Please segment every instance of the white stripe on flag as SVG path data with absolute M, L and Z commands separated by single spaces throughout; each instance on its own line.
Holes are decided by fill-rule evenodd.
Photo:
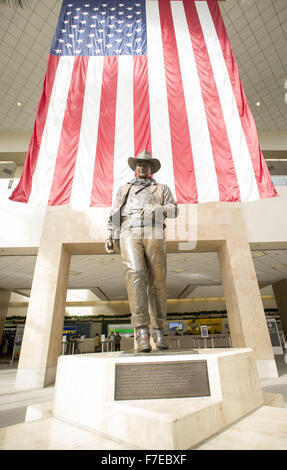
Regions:
M 183 5 L 182 1 L 171 2 L 172 12 L 182 77 L 190 135 L 194 164 L 198 197 L 198 202 L 215 201 L 219 201 L 218 183 L 207 121 L 195 59 Z
M 158 2 L 147 1 L 146 4 L 147 30 L 148 56 L 149 89 L 150 99 L 150 112 L 152 151 L 153 156 L 157 158 L 161 161 L 161 168 L 156 174 L 156 180 L 169 186 L 174 196 L 176 197 L 175 189 L 170 130 L 166 85 L 165 71 L 164 64 L 161 31 Z
M 119 186 L 132 179 L 134 175 L 128 164 L 128 158 L 134 156 L 134 139 L 133 86 L 133 56 L 120 56 L 118 59 L 118 75 L 117 98 L 116 109 L 115 132 L 114 166 L 113 202 Z
M 84 104 L 82 118 L 79 146 L 74 176 L 70 202 L 74 207 L 88 207 L 90 203 L 94 172 L 95 158 L 96 154 L 99 116 L 101 97 L 101 90 L 103 66 L 103 56 L 99 57 L 90 56 L 89 60 L 86 81 Z
M 225 123 L 230 145 L 239 187 L 240 189 L 241 201 L 254 200 L 260 199 L 259 193 L 248 148 L 238 112 L 238 110 L 230 81 L 228 72 L 219 41 L 207 3 L 201 1 L 195 3 L 209 55 L 210 60 L 219 95 Z
M 36 168 L 33 176 L 31 193 L 29 199 L 29 203 L 47 205 L 49 199 L 50 191 L 53 180 L 56 160 L 66 106 L 67 97 L 69 91 L 74 62 L 74 57 L 65 56 L 60 59 L 56 74 L 49 107 L 37 162 Z

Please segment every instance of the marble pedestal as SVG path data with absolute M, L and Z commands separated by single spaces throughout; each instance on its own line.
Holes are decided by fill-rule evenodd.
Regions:
M 149 354 L 142 356 L 131 356 L 120 353 L 85 354 L 76 356 L 61 356 L 58 363 L 53 410 L 54 417 L 94 430 L 145 449 L 173 450 L 187 449 L 216 433 L 253 410 L 263 405 L 263 397 L 259 382 L 253 351 L 249 349 L 215 350 L 196 350 L 197 354 L 187 352 L 181 355 L 177 353 L 165 355 Z M 115 387 L 115 364 L 134 364 L 171 361 L 197 361 L 206 360 L 209 379 L 210 395 L 205 397 L 154 399 L 115 401 L 114 397 Z

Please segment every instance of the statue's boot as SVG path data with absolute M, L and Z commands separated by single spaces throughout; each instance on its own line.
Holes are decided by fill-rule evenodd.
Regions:
M 142 327 L 140 327 L 136 328 L 136 332 L 137 350 L 139 352 L 150 352 L 152 349 L 150 342 L 150 337 L 149 328 L 146 326 Z
M 163 329 L 153 329 L 152 332 L 152 336 L 158 350 L 159 349 L 168 349 L 168 345 L 165 340 L 164 336 L 164 332 Z

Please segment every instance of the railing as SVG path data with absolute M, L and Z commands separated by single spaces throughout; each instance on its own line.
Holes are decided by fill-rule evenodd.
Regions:
M 200 335 L 196 335 L 176 336 L 168 337 L 169 345 L 170 349 L 185 349 L 194 348 L 198 349 L 203 348 L 231 348 L 232 346 L 231 342 L 230 335 L 214 334 L 216 335 L 210 335 L 204 339 Z

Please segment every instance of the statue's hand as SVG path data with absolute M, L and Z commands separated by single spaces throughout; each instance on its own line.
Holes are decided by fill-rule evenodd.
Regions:
M 159 204 L 148 204 L 144 209 L 143 213 L 144 217 L 149 217 L 152 213 L 161 212 L 162 210 L 162 206 Z
M 114 247 L 113 240 L 110 238 L 108 238 L 105 242 L 105 249 L 108 254 L 113 254 L 114 252 Z

